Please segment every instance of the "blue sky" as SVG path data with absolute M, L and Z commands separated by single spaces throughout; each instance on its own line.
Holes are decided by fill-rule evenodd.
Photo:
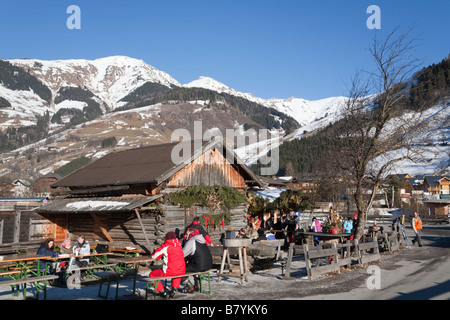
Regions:
M 128 1 L 78 0 L 14 1 L 0 0 L 0 59 L 33 58 L 46 60 L 61 59 L 94 59 L 114 55 L 124 55 L 140 59 L 153 66 L 168 73 L 182 84 L 195 80 L 200 76 L 209 76 L 239 91 L 248 92 L 264 98 L 287 98 L 292 96 L 313 100 L 346 94 L 345 82 L 359 69 L 371 69 L 373 65 L 367 50 L 376 32 L 381 38 L 398 26 L 402 33 L 413 26 L 419 38 L 419 45 L 415 53 L 424 66 L 438 62 L 450 54 L 450 0 L 319 0 L 315 1 L 289 0 L 230 0 L 226 1 L 208 0 L 132 0 Z M 377 31 L 368 29 L 365 24 L 370 15 L 365 12 L 370 5 L 378 5 L 381 10 L 381 29 Z M 70 15 L 65 12 L 70 5 L 78 5 L 81 10 L 81 30 L 69 30 L 65 24 Z

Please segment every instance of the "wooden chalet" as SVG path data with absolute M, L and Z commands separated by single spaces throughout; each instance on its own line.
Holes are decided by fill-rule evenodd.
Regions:
M 287 183 L 288 188 L 292 190 L 296 190 L 306 194 L 315 193 L 318 188 L 320 179 L 313 174 L 305 173 L 298 173 L 290 179 Z
M 57 242 L 62 240 L 68 235 L 75 237 L 81 234 L 92 241 L 109 242 L 112 246 L 135 245 L 149 251 L 162 242 L 167 231 L 183 230 L 196 215 L 208 214 L 207 208 L 196 207 L 185 208 L 165 202 L 163 195 L 191 186 L 203 184 L 210 186 L 218 185 L 233 187 L 245 193 L 248 188 L 263 186 L 257 176 L 219 139 L 209 142 L 198 143 L 190 142 L 181 142 L 149 146 L 123 151 L 113 152 L 96 161 L 91 163 L 53 184 L 52 188 L 69 188 L 69 193 L 63 198 L 54 199 L 47 204 L 36 209 L 39 214 L 46 218 Z M 244 204 L 231 210 L 231 227 L 238 228 L 246 225 L 247 206 Z M 183 160 L 179 163 L 173 163 L 173 152 Z M 184 156 L 185 150 L 192 150 Z
M 52 190 L 51 185 L 56 182 L 62 178 L 60 174 L 50 173 L 46 175 L 41 177 L 40 177 L 34 181 L 31 185 L 32 191 L 33 196 L 46 197 L 51 195 Z M 59 191 L 59 192 L 63 191 L 62 187 L 55 191 Z
M 440 176 L 435 175 L 431 176 L 424 176 L 423 183 L 424 187 L 424 191 L 427 192 L 432 195 L 449 194 L 450 194 L 450 178 L 446 176 Z

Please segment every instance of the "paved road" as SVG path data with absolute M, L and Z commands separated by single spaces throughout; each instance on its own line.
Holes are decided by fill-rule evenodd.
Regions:
M 423 247 L 414 246 L 390 257 L 383 256 L 383 262 L 380 266 L 379 273 L 380 276 L 379 289 L 373 288 L 377 284 L 376 273 L 367 273 L 366 280 L 357 287 L 345 292 L 341 292 L 337 294 L 328 294 L 314 295 L 304 298 L 309 299 L 353 299 L 376 300 L 450 300 L 450 225 L 425 225 L 423 231 Z M 407 235 L 413 235 L 412 229 L 407 228 Z

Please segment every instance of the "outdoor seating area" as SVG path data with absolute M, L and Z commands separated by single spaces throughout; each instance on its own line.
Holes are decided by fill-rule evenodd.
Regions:
M 368 264 L 381 262 L 381 252 L 390 254 L 403 248 L 407 245 L 400 230 L 386 231 L 388 227 L 374 234 L 367 233 L 360 241 L 350 240 L 348 235 L 314 232 L 297 232 L 296 241 L 292 242 L 287 239 L 263 240 L 252 243 L 251 239 L 226 239 L 223 245 L 218 244 L 209 247 L 212 254 L 220 256 L 220 263 L 215 263 L 211 269 L 203 272 L 188 272 L 182 277 L 197 276 L 200 281 L 200 293 L 213 294 L 211 282 L 221 283 L 224 278 L 228 279 L 234 276 L 241 279 L 240 285 L 245 285 L 249 280 L 249 275 L 260 271 L 253 264 L 265 259 L 271 262 L 264 267 L 280 270 L 279 281 L 295 279 L 291 272 L 294 259 L 304 259 L 307 278 L 308 281 L 313 281 L 324 275 L 339 274 L 344 271 L 348 272 L 355 268 L 367 267 Z M 162 266 L 150 256 L 133 248 L 109 249 L 101 253 L 92 248 L 91 253 L 79 257 L 90 259 L 88 265 L 82 267 L 70 266 L 69 262 L 73 255 L 64 253 L 54 257 L 36 255 L 28 252 L 20 254 L 13 253 L 0 256 L 0 287 L 11 287 L 11 297 L 27 296 L 26 290 L 34 290 L 35 300 L 40 298 L 43 291 L 43 298 L 47 299 L 49 286 L 71 290 L 84 286 L 95 287 L 97 291 L 96 297 L 100 299 L 123 299 L 123 292 L 119 290 L 121 284 L 125 282 L 130 284 L 127 297 L 148 299 L 148 295 L 153 295 L 153 300 L 158 300 L 156 288 L 160 282 L 165 288 L 169 287 L 170 280 L 181 276 L 171 276 L 149 277 L 148 272 Z M 114 294 L 109 294 L 112 289 Z

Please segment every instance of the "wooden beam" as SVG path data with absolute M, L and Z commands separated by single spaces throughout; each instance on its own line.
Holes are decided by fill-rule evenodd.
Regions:
M 151 246 L 145 230 L 145 228 L 141 219 L 141 217 L 139 213 L 139 211 L 136 207 L 135 212 L 141 227 L 142 231 L 143 234 L 147 245 L 147 250 L 150 251 Z
M 102 225 L 100 221 L 96 215 L 92 212 L 90 212 L 90 214 L 94 220 L 97 225 L 108 240 L 109 242 L 113 242 L 114 241 L 107 231 Z

